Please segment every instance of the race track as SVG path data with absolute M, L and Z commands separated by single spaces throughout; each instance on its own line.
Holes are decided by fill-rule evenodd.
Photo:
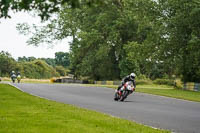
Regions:
M 140 93 L 135 93 L 131 95 L 123 102 L 116 102 L 113 100 L 114 90 L 109 88 L 95 87 L 91 87 L 79 85 L 69 84 L 32 84 L 22 83 L 18 84 L 12 84 L 20 89 L 25 92 L 38 96 L 49 99 L 68 104 L 71 104 L 85 108 L 86 108 L 100 112 L 106 113 L 114 116 L 123 118 L 154 127 L 163 129 L 167 129 L 173 132 L 180 133 L 200 133 L 200 103 L 196 102 L 193 102 L 171 98 L 164 97 L 151 95 Z

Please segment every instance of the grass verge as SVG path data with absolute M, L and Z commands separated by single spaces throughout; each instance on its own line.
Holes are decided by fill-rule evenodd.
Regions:
M 120 133 L 124 132 L 129 133 L 161 133 L 170 132 L 163 130 L 155 129 L 130 121 L 122 119 L 112 117 L 108 115 L 89 110 L 83 109 L 70 105 L 55 102 L 32 96 L 28 94 L 22 92 L 11 86 L 7 84 L 0 84 L 0 132 L 3 133 Z
M 137 92 L 139 92 L 151 94 L 165 96 L 175 98 L 187 100 L 191 101 L 200 102 L 200 92 L 196 92 L 187 90 L 173 89 L 163 89 L 162 87 L 154 89 L 150 88 L 148 88 L 138 87 Z
M 21 83 L 51 83 L 50 80 L 51 79 L 23 79 L 22 78 Z
M 50 83 L 50 79 L 33 79 L 23 78 L 23 80 L 22 78 L 20 82 L 23 83 Z M 2 81 L 6 81 L 11 82 L 11 79 L 7 77 L 3 77 L 2 80 Z M 17 81 L 18 80 L 14 81 L 17 82 Z
M 171 86 L 163 85 L 157 85 L 153 84 L 151 85 L 137 85 L 136 92 L 146 93 L 150 94 L 163 96 L 175 98 L 187 100 L 191 101 L 200 102 L 200 92 L 196 92 L 187 90 L 175 89 Z M 116 89 L 118 87 L 115 85 L 91 85 L 89 86 L 94 86 L 105 87 L 112 88 Z

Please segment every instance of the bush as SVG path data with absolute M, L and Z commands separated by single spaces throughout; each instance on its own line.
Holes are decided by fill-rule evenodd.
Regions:
M 48 78 L 55 77 L 59 76 L 59 72 L 58 74 L 53 67 L 49 66 L 46 62 L 39 60 L 34 60 L 36 61 L 21 63 L 22 67 L 23 65 L 23 70 L 22 74 L 28 78 L 32 78 L 39 79 L 43 78 L 47 79 Z
M 183 84 L 181 80 L 180 79 L 176 79 L 175 82 L 175 87 L 178 89 L 182 89 L 183 88 Z
M 138 79 L 141 80 L 149 80 L 145 75 L 141 74 L 135 77 Z
M 166 79 L 157 79 L 152 82 L 155 84 L 164 85 L 168 85 L 172 86 L 176 84 L 175 83 L 174 80 Z
M 152 84 L 152 81 L 147 79 L 145 80 L 137 80 L 136 78 L 136 85 L 148 85 Z
M 93 80 L 88 80 L 89 85 L 90 84 L 94 84 L 96 82 Z
M 56 71 L 61 75 L 59 76 L 66 76 L 67 73 L 64 67 L 62 66 L 57 66 L 55 67 Z

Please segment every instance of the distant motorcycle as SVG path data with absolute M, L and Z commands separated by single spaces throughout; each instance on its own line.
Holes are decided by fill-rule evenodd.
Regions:
M 16 75 L 14 74 L 12 74 L 11 77 L 12 82 L 15 83 L 16 77 Z
M 17 80 L 19 84 L 21 80 L 21 75 L 17 75 Z
M 121 87 L 119 91 L 116 89 L 114 97 L 115 102 L 116 101 L 124 101 L 127 97 L 127 96 L 133 92 L 134 90 L 135 92 L 135 88 L 132 82 L 130 81 L 127 82 Z

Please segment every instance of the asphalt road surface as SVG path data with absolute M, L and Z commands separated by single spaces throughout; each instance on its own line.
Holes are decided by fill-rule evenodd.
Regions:
M 91 87 L 79 85 L 69 84 L 28 84 L 22 83 L 18 84 L 12 84 L 19 88 L 23 91 L 31 94 L 56 101 L 68 104 L 71 104 L 85 108 L 109 114 L 113 116 L 119 117 L 123 118 L 154 127 L 169 130 L 173 132 L 180 133 L 200 133 L 200 103 L 181 100 L 159 96 L 150 95 L 141 93 L 135 93 L 131 95 L 123 102 L 117 102 L 113 100 L 114 90 L 109 88 L 95 87 Z

